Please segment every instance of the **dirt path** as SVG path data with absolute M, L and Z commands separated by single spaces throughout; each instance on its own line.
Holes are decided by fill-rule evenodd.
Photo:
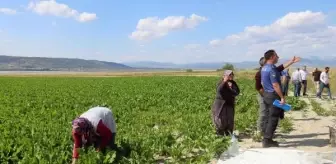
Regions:
M 331 148 L 329 144 L 329 126 L 333 126 L 335 117 L 330 116 L 326 117 L 322 116 L 318 116 L 312 109 L 312 107 L 308 98 L 300 98 L 308 104 L 308 108 L 303 111 L 294 111 L 289 114 L 293 121 L 294 126 L 294 130 L 288 134 L 281 136 L 284 141 L 281 145 L 281 147 L 295 148 L 307 151 L 311 151 L 324 152 L 331 151 L 336 148 Z M 327 102 L 323 102 L 326 108 L 329 103 Z
M 308 107 L 302 111 L 291 111 L 285 114 L 285 117 L 290 117 L 293 122 L 293 128 L 295 129 L 288 134 L 281 134 L 275 139 L 280 142 L 280 147 L 285 148 L 294 148 L 307 151 L 322 152 L 328 152 L 336 149 L 335 148 L 331 148 L 329 142 L 329 130 L 328 126 L 333 126 L 335 123 L 335 117 L 330 116 L 328 117 L 323 116 L 319 116 L 313 111 L 308 97 L 301 97 L 300 99 L 304 101 L 308 104 Z M 243 149 L 254 148 L 261 148 L 261 142 L 255 142 L 250 139 L 243 139 L 239 146 Z M 335 106 L 334 101 L 326 100 L 317 100 L 316 98 L 312 98 L 319 102 L 324 109 L 329 110 L 335 110 Z
M 319 99 L 312 97 L 301 97 L 300 99 L 306 102 L 308 105 L 306 109 L 299 111 L 290 111 L 284 115 L 292 120 L 294 130 L 287 134 L 281 134 L 276 135 L 276 139 L 280 144 L 280 148 L 296 149 L 303 150 L 308 152 L 325 153 L 329 156 L 331 152 L 335 151 L 335 148 L 330 147 L 329 140 L 329 130 L 328 126 L 333 126 L 336 122 L 336 117 L 329 116 L 327 117 L 323 116 L 319 116 L 314 112 L 310 103 L 310 99 L 312 99 L 319 103 L 324 109 L 329 110 L 336 110 L 335 100 Z M 251 137 L 246 139 L 242 139 L 239 143 L 240 149 L 244 150 L 252 148 L 262 148 L 261 142 L 254 142 Z M 218 161 L 216 158 L 209 163 L 214 164 Z

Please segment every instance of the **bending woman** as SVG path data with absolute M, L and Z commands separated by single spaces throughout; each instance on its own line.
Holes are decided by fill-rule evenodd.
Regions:
M 118 150 L 115 143 L 116 127 L 114 118 L 112 113 L 110 109 L 103 107 L 95 107 L 90 109 L 77 118 L 72 122 L 72 136 L 74 140 L 73 157 L 73 163 L 75 163 L 79 156 L 79 150 L 83 145 L 86 147 L 92 145 L 96 147 L 98 151 L 104 152 L 106 146 L 110 147 L 111 149 Z
M 227 136 L 232 134 L 234 129 L 234 119 L 235 109 L 234 111 L 235 103 L 235 97 L 239 95 L 240 91 L 239 87 L 233 79 L 234 75 L 232 70 L 226 70 L 220 82 L 218 83 L 216 97 L 212 107 L 212 112 L 213 122 L 215 126 L 217 135 L 225 135 Z

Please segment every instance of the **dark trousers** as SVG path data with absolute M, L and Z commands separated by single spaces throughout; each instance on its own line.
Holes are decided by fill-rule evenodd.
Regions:
M 112 133 L 112 139 L 111 139 L 103 150 L 101 150 L 104 154 L 106 150 L 106 147 L 112 149 L 112 150 L 116 150 L 117 148 L 117 144 L 116 146 L 115 141 L 116 133 Z M 91 146 L 91 145 L 95 147 L 95 148 L 99 148 L 101 142 L 101 138 L 98 136 L 97 135 L 94 139 L 93 143 L 88 143 L 84 146 L 86 147 Z
M 307 80 L 302 80 L 303 91 L 303 95 L 306 95 L 307 85 Z
M 327 90 L 329 98 L 332 98 L 330 89 L 330 85 L 329 84 L 325 84 L 321 82 L 320 83 L 320 87 L 318 93 L 317 92 L 317 97 L 321 98 L 321 95 L 325 87 Z
M 259 94 L 257 94 L 257 97 L 259 105 L 259 111 L 258 126 L 258 130 L 264 134 L 266 130 L 265 131 L 266 127 L 266 123 L 268 120 L 269 111 L 266 109 L 264 101 L 263 96 L 262 96 Z
M 279 108 L 273 105 L 274 100 L 278 99 L 279 100 L 280 100 L 279 96 L 274 92 L 270 93 L 271 92 L 264 92 L 264 101 L 266 108 L 269 112 L 268 118 L 266 124 L 265 123 L 265 128 L 264 139 L 273 139 L 274 133 L 276 129 L 280 118 L 283 113 L 282 109 Z
M 294 87 L 294 96 L 296 97 L 300 96 L 301 86 L 301 82 L 296 80 L 297 81 L 293 81 Z
M 288 94 L 288 90 L 289 80 L 285 80 L 285 81 L 282 88 L 283 95 L 287 96 Z
M 218 99 L 213 103 L 212 116 L 213 122 L 215 126 L 217 135 L 222 135 L 229 136 L 233 133 L 234 125 L 234 105 L 232 105 L 226 104 L 224 100 L 218 100 Z

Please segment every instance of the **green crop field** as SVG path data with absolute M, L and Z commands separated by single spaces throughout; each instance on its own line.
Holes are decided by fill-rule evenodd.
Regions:
M 167 77 L 155 76 L 153 77 L 129 77 L 107 78 L 78 77 L 74 78 L 50 77 L 46 78 L 40 77 L 4 77 L 0 78 L 1 87 L 0 92 L 0 163 L 58 163 L 62 164 L 71 162 L 73 142 L 71 136 L 71 121 L 83 112 L 94 106 L 106 106 L 111 108 L 116 119 L 117 125 L 117 144 L 124 149 L 124 153 L 118 155 L 113 151 L 109 151 L 105 155 L 98 153 L 92 148 L 85 152 L 80 153 L 80 163 L 155 163 L 161 161 L 175 163 L 206 163 L 227 147 L 228 140 L 216 137 L 211 118 L 211 106 L 214 99 L 218 77 Z M 242 94 L 237 98 L 236 113 L 236 128 L 241 132 L 250 133 L 255 130 L 258 110 L 253 80 L 241 78 L 237 80 Z M 296 108 L 301 108 L 302 104 L 294 99 L 290 99 Z

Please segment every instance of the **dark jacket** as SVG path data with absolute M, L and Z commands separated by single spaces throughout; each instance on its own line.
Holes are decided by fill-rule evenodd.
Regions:
M 225 100 L 226 104 L 229 105 L 233 105 L 235 100 L 235 97 L 239 95 L 240 91 L 240 90 L 237 84 L 234 80 L 229 80 L 226 82 L 222 82 L 222 80 L 218 83 L 217 88 L 216 99 Z M 232 84 L 232 88 L 230 88 L 228 84 L 230 81 Z
M 221 79 L 220 81 L 217 85 L 217 90 L 215 100 L 212 107 L 212 111 L 213 117 L 219 117 L 222 111 L 225 107 L 231 106 L 231 109 L 234 109 L 235 97 L 240 94 L 240 90 L 238 86 L 235 81 L 231 80 L 226 82 L 224 84 Z M 230 82 L 232 83 L 232 87 L 231 89 L 228 85 L 228 82 Z

